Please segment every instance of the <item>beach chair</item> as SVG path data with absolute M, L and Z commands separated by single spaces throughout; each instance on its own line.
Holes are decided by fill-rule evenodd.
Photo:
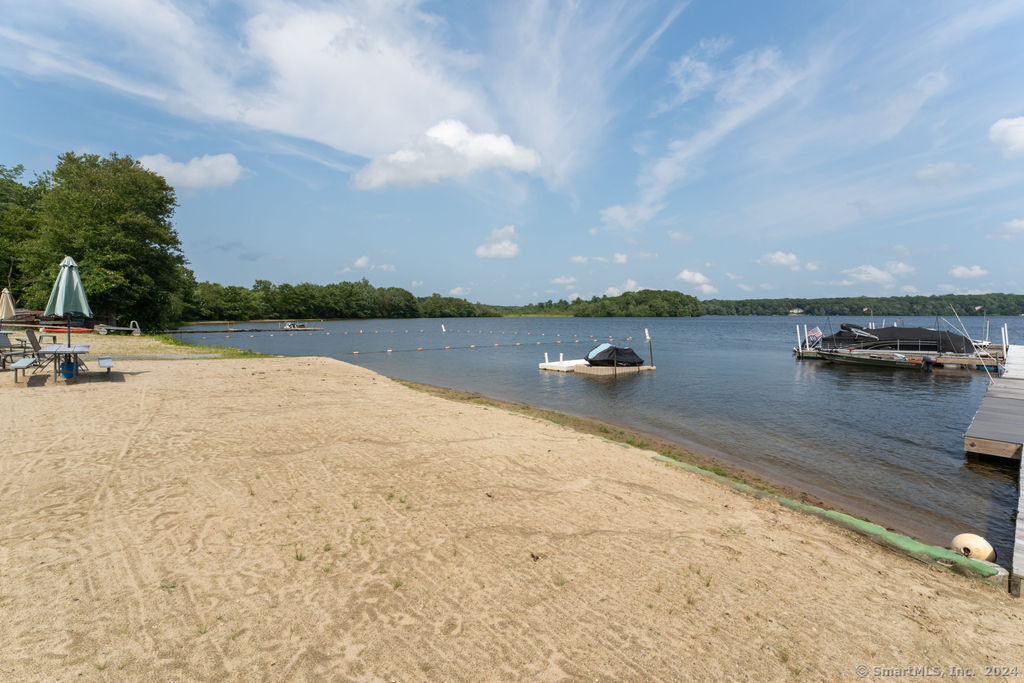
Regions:
M 56 354 L 49 354 L 44 352 L 34 330 L 28 328 L 25 331 L 28 342 L 31 347 L 34 358 L 34 368 L 33 373 L 37 372 L 54 362 L 56 358 Z
M 25 344 L 16 344 L 12 343 L 6 334 L 0 334 L 0 368 L 6 368 L 7 364 L 17 358 L 23 357 L 28 354 L 28 350 Z

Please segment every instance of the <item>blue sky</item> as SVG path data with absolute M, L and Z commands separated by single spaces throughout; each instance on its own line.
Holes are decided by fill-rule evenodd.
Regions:
M 110 0 L 36 0 L 7 4 L 0 20 L 0 163 L 45 172 L 63 151 L 130 154 L 167 178 L 178 190 L 177 229 L 197 279 L 249 286 L 256 280 L 326 283 L 365 277 L 376 286 L 401 286 L 421 296 L 437 292 L 495 304 L 513 304 L 642 289 L 677 289 L 702 298 L 807 297 L 1024 291 L 1024 2 L 606 2 L 345 2 Z

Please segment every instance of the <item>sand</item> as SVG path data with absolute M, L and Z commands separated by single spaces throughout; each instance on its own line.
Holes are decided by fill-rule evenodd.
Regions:
M 497 409 L 451 401 L 413 390 L 359 367 L 321 357 L 158 361 L 126 358 L 116 361 L 112 379 L 97 375 L 66 384 L 41 373 L 15 386 L 10 372 L 0 373 L 0 409 L 6 428 L 0 468 L 0 680 L 106 679 L 552 680 L 559 679 L 857 679 L 857 667 L 963 666 L 983 677 L 987 666 L 1024 666 L 1022 604 L 993 586 L 889 552 L 843 529 L 654 460 L 652 454 Z

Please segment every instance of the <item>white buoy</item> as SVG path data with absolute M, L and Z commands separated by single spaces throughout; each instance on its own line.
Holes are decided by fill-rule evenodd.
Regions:
M 974 534 L 965 533 L 955 536 L 952 541 L 951 547 L 954 551 L 972 559 L 987 561 L 991 562 L 995 561 L 996 553 L 992 546 L 983 538 Z

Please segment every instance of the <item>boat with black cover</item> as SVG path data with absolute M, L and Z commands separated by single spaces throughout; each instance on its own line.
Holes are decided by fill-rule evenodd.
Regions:
M 595 366 L 634 367 L 643 365 L 645 361 L 629 347 L 616 347 L 608 343 L 602 343 L 590 351 L 585 357 L 588 365 Z

